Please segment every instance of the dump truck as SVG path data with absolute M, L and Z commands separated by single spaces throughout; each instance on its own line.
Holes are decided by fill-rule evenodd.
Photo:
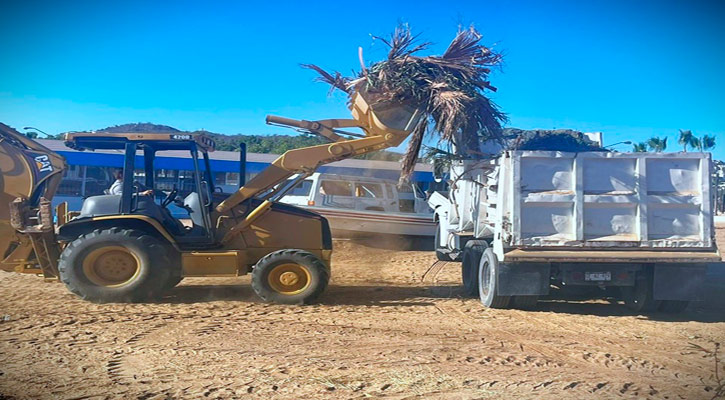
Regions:
M 499 155 L 472 159 L 453 160 L 450 169 L 450 189 L 446 196 L 436 191 L 429 199 L 437 224 L 434 249 L 439 260 L 461 262 L 461 276 L 466 293 L 479 296 L 484 306 L 495 308 L 531 308 L 554 287 L 580 293 L 603 289 L 605 294 L 620 298 L 636 312 L 664 311 L 675 312 L 684 310 L 690 301 L 702 300 L 706 270 L 709 263 L 719 263 L 720 257 L 715 240 L 711 183 L 712 162 L 709 153 L 626 153 L 602 151 L 574 152 L 506 150 Z
M 65 136 L 66 145 L 79 151 L 114 150 L 124 154 L 123 177 L 120 193 L 87 197 L 79 212 L 71 212 L 63 202 L 53 211 L 51 202 L 66 167 L 63 158 L 6 125 L 0 125 L 0 203 L 0 270 L 44 275 L 45 279 L 62 281 L 72 293 L 92 302 L 134 302 L 157 298 L 186 277 L 227 277 L 252 273 L 252 289 L 265 301 L 290 304 L 309 303 L 320 295 L 328 283 L 332 250 L 330 227 L 326 219 L 312 212 L 277 201 L 323 164 L 399 145 L 411 132 L 420 117 L 418 110 L 399 104 L 382 102 L 368 103 L 363 92 L 355 93 L 350 105 L 353 118 L 310 121 L 268 116 L 267 123 L 288 127 L 325 137 L 330 143 L 287 151 L 230 196 L 216 191 L 208 153 L 214 151 L 215 143 L 205 134 L 167 133 L 70 133 Z M 178 189 L 162 193 L 155 189 L 155 155 L 165 151 L 185 152 L 193 163 L 194 191 L 180 199 Z M 167 208 L 172 203 L 188 212 L 187 224 L 174 217 Z M 134 172 L 142 169 L 143 183 L 134 181 Z M 363 133 L 348 132 L 339 128 L 359 128 Z

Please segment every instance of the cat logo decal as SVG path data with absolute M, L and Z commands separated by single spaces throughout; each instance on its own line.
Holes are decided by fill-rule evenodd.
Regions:
M 46 155 L 39 155 L 33 158 L 39 171 L 42 172 L 52 172 L 53 168 L 48 156 Z

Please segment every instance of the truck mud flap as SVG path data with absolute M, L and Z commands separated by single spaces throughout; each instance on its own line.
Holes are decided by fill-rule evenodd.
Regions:
M 706 271 L 708 264 L 704 263 L 702 264 L 659 264 L 655 265 L 654 273 L 653 292 L 653 299 L 658 300 L 704 301 Z
M 546 295 L 549 293 L 550 281 L 550 265 L 546 263 L 499 263 L 498 288 L 498 295 L 505 296 Z

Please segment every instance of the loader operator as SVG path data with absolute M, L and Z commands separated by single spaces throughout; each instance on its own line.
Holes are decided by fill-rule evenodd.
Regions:
M 121 195 L 123 186 L 123 170 L 118 170 L 114 172 L 115 179 L 116 179 L 107 192 L 111 195 Z M 153 189 L 148 189 L 139 193 L 142 195 L 153 195 L 154 191 Z M 144 188 L 142 184 L 136 183 L 139 187 Z

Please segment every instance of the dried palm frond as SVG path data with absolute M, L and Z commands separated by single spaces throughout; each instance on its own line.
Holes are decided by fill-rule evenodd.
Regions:
M 502 63 L 502 56 L 480 43 L 483 36 L 473 28 L 459 31 L 442 56 L 416 56 L 418 52 L 427 48 L 429 43 L 416 44 L 417 38 L 407 25 L 399 25 L 389 38 L 373 37 L 389 47 L 388 58 L 372 64 L 369 68 L 353 77 L 344 77 L 339 72 L 329 73 L 316 65 L 308 64 L 302 66 L 316 71 L 320 75 L 318 79 L 352 96 L 356 91 L 365 91 L 374 102 L 399 102 L 420 110 L 427 116 L 413 131 L 403 162 L 401 180 L 407 180 L 412 173 L 425 135 L 429 133 L 436 134 L 439 140 L 455 143 L 460 153 L 476 149 L 481 141 L 502 139 L 502 123 L 506 121 L 506 116 L 486 94 L 484 90 L 497 91 L 487 79 L 492 67 Z
M 327 72 L 321 68 L 315 65 L 311 64 L 300 64 L 301 68 L 311 69 L 317 72 L 320 76 L 316 79 L 317 81 L 329 84 L 331 87 L 329 93 L 330 95 L 336 88 L 349 94 L 350 92 L 349 83 L 349 79 L 344 77 L 340 72 L 335 71 L 333 75 Z
M 373 40 L 380 40 L 390 48 L 388 55 L 388 60 L 391 60 L 411 55 L 430 46 L 429 42 L 421 43 L 410 49 L 417 39 L 418 35 L 413 35 L 407 24 L 402 24 L 397 26 L 389 40 L 382 37 L 372 36 Z

